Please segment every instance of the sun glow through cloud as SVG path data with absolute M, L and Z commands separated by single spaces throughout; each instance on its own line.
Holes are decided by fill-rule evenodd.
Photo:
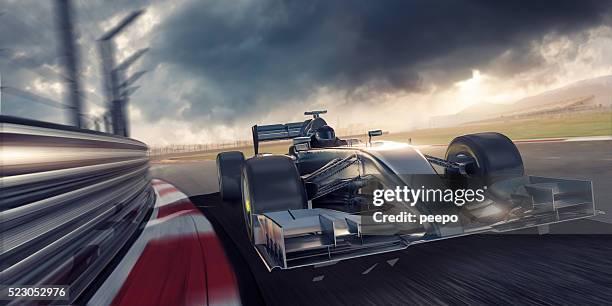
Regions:
M 483 93 L 481 88 L 481 84 L 485 76 L 481 74 L 479 70 L 474 69 L 472 72 L 472 77 L 469 79 L 460 81 L 454 84 L 458 89 L 457 98 L 458 102 L 464 107 L 478 103 L 482 99 Z

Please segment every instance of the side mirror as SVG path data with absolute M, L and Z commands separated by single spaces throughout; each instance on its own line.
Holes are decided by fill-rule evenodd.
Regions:
M 293 139 L 293 144 L 296 151 L 305 151 L 310 149 L 310 144 L 311 138 L 309 137 L 297 137 Z
M 309 143 L 300 143 L 302 144 L 298 144 L 294 145 L 295 150 L 296 152 L 307 151 L 311 148 L 310 147 Z
M 368 131 L 368 136 L 370 137 L 381 136 L 383 133 L 383 131 L 379 129 L 377 130 L 372 130 Z
M 381 136 L 383 133 L 383 131 L 379 129 L 377 130 L 372 130 L 368 131 L 368 142 L 371 146 L 371 141 L 372 137 Z
M 301 136 L 303 137 L 297 137 L 293 138 L 292 143 L 293 141 L 293 145 L 296 145 L 305 143 L 309 143 L 311 141 L 311 137 L 305 137 Z

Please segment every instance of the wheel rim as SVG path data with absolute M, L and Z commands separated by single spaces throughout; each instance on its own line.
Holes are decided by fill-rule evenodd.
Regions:
M 244 174 L 242 182 L 242 200 L 243 214 L 248 237 L 252 239 L 253 235 L 252 224 L 252 200 L 250 196 L 248 180 Z

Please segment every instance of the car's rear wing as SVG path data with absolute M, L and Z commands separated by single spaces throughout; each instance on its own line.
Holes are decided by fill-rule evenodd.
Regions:
M 254 151 L 255 154 L 258 154 L 259 148 L 259 142 L 279 140 L 292 139 L 301 135 L 303 128 L 307 122 L 295 122 L 293 123 L 280 124 L 264 125 L 254 125 L 252 128 Z

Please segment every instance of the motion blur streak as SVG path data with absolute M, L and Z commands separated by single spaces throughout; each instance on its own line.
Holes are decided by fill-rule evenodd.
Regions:
M 0 227 L 2 231 L 2 243 L 0 251 L 0 278 L 5 284 L 24 285 L 70 285 L 69 303 L 73 303 L 93 282 L 112 259 L 134 235 L 152 210 L 155 197 L 148 175 L 147 147 L 143 143 L 127 138 L 70 127 L 5 116 L 0 116 L 2 145 L 2 171 L 0 199 Z M 25 302 L 13 299 L 12 303 L 19 304 Z
M 107 149 L 93 148 L 73 148 L 41 147 L 30 146 L 26 147 L 13 147 L 4 149 L 0 156 L 7 165 L 25 165 L 41 163 L 46 163 L 67 162 L 79 159 L 84 159 L 123 158 L 132 156 L 135 157 L 140 157 L 144 156 L 143 152 L 128 150 Z
M 157 197 L 155 208 L 142 233 L 109 277 L 100 287 L 88 303 L 92 305 L 108 304 L 115 305 L 233 305 L 240 304 L 236 277 L 217 237 L 210 223 L 187 197 L 171 185 L 154 179 L 153 184 Z

